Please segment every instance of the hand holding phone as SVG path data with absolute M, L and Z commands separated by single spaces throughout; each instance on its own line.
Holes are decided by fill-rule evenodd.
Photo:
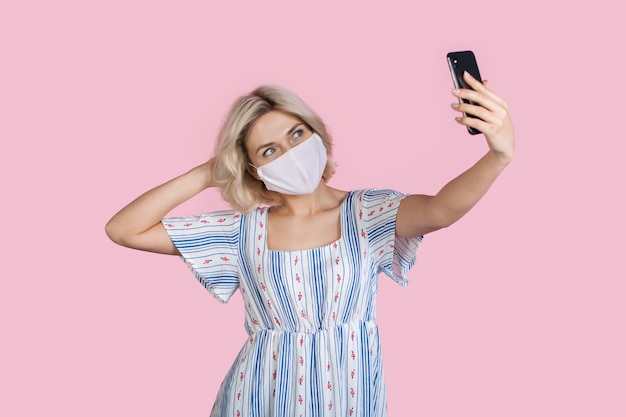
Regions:
M 453 91 L 453 95 L 461 101 L 458 105 L 453 104 L 454 111 L 463 112 L 464 117 L 456 118 L 459 123 L 466 126 L 470 134 L 483 133 L 488 144 L 492 155 L 496 156 L 501 161 L 510 161 L 513 155 L 515 146 L 515 135 L 508 106 L 505 100 L 493 92 L 480 76 L 474 55 L 471 51 L 448 53 L 448 60 L 455 87 L 460 91 Z M 464 76 L 466 70 L 468 74 Z
M 455 88 L 472 89 L 465 81 L 462 74 L 466 71 L 481 83 L 482 81 L 474 53 L 468 50 L 469 51 L 451 52 L 447 54 L 447 60 L 455 87 Z M 482 132 L 472 127 L 467 127 L 469 133 L 473 135 L 482 133 Z M 477 104 L 462 98 L 461 97 L 460 102 L 476 105 Z M 476 117 L 474 115 L 463 113 L 464 116 L 469 117 Z

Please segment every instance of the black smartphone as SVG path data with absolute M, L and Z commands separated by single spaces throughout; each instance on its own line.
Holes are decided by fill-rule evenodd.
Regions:
M 468 50 L 468 51 L 451 52 L 447 54 L 447 59 L 454 84 L 456 88 L 473 89 L 463 80 L 463 74 L 465 70 L 476 79 L 481 82 L 482 81 L 475 56 L 473 52 Z M 483 133 L 480 131 L 471 127 L 467 127 L 469 133 L 473 135 Z M 468 100 L 464 99 L 460 99 L 463 103 L 476 104 Z M 465 116 L 472 117 L 476 117 L 469 114 L 463 113 Z

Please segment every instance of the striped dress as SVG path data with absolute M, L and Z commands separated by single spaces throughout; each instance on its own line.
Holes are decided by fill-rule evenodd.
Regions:
M 223 211 L 186 218 L 165 218 L 162 222 L 185 262 L 205 288 L 221 302 L 226 302 L 238 288 L 245 303 L 245 326 L 248 338 L 222 383 L 211 414 L 215 417 L 282 416 L 297 417 L 338 416 L 369 417 L 386 415 L 386 394 L 376 314 L 377 275 L 382 272 L 402 285 L 408 285 L 406 273 L 416 261 L 416 250 L 423 237 L 409 239 L 395 238 L 395 222 L 398 206 L 404 195 L 396 191 L 370 189 L 349 192 L 341 205 L 341 237 L 336 241 L 318 248 L 292 251 L 268 250 L 266 238 L 267 208 L 260 208 L 246 215 L 233 211 Z

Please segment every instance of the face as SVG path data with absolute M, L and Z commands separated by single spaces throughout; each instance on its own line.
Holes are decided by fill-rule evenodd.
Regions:
M 282 112 L 273 110 L 260 117 L 251 128 L 246 141 L 246 148 L 250 162 L 256 167 L 260 167 L 272 161 L 289 150 L 311 137 L 313 133 L 309 127 L 300 119 Z

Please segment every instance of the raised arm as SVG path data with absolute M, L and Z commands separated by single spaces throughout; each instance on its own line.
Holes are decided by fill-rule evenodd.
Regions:
M 161 223 L 161 219 L 172 209 L 207 188 L 211 187 L 210 161 L 194 168 L 186 173 L 148 191 L 140 196 L 123 208 L 109 220 L 105 228 L 108 237 L 116 243 L 131 248 L 158 253 L 178 255 L 179 253 Z
M 444 186 L 435 196 L 417 195 L 407 196 L 402 202 L 398 210 L 396 225 L 396 235 L 403 237 L 416 237 L 449 226 L 461 218 L 479 201 L 503 170 L 512 161 L 515 145 L 515 135 L 507 103 L 489 89 L 486 81 L 481 83 L 466 73 L 464 76 L 466 81 L 474 90 L 465 89 L 453 90 L 455 97 L 467 99 L 477 104 L 456 103 L 452 105 L 454 110 L 476 116 L 479 118 L 463 117 L 456 117 L 457 122 L 465 126 L 473 127 L 484 133 L 489 149 L 486 155 L 470 168 Z

